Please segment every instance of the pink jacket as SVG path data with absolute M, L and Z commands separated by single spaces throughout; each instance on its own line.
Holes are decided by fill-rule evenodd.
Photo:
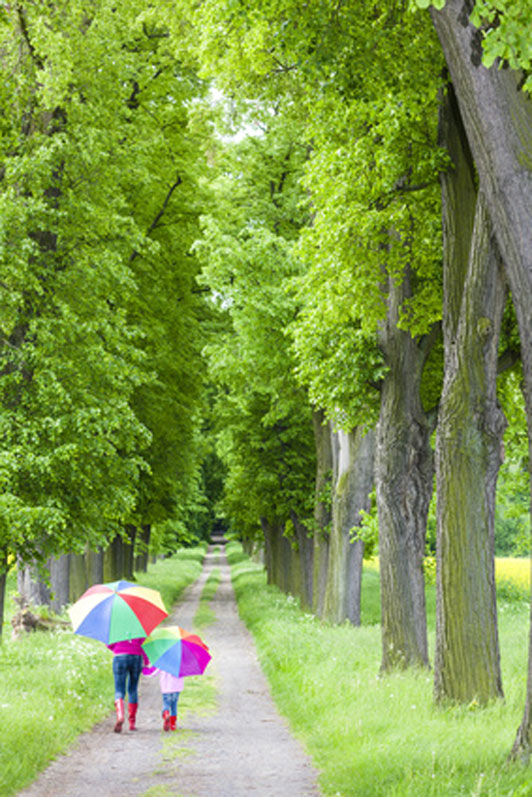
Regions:
M 184 677 L 177 677 L 172 674 L 162 670 L 160 670 L 160 683 L 161 693 L 179 692 L 182 691 L 184 684 Z
M 135 655 L 141 655 L 143 659 L 143 663 L 145 666 L 149 664 L 149 660 L 142 647 L 142 643 L 144 642 L 144 638 L 135 638 L 135 639 L 119 641 L 106 646 L 113 652 L 114 655 L 122 655 L 126 654 Z
M 161 693 L 166 694 L 164 693 L 180 692 L 183 690 L 184 682 L 184 677 L 177 677 L 170 673 L 159 669 L 156 667 L 151 666 L 143 668 L 142 672 L 147 677 L 152 677 L 159 674 L 160 678 L 160 685 Z

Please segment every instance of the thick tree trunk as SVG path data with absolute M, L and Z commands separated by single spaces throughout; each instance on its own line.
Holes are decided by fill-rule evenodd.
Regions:
M 374 481 L 374 465 L 375 431 L 358 428 L 349 433 L 340 431 L 335 434 L 337 445 L 333 447 L 335 453 L 334 462 L 332 518 L 329 552 L 328 571 L 324 611 L 324 618 L 337 624 L 348 620 L 355 625 L 360 625 L 360 609 L 362 570 L 364 546 L 362 540 L 352 540 L 354 529 L 360 525 L 360 510 L 370 511 L 369 497 Z
M 491 231 L 491 226 L 480 194 L 472 244 L 469 273 L 464 285 L 461 316 L 455 338 L 446 341 L 445 381 L 439 412 L 437 455 L 438 512 L 437 521 L 437 632 L 435 666 L 435 694 L 437 699 L 448 698 L 468 703 L 475 699 L 482 703 L 502 695 L 497 626 L 494 568 L 494 517 L 496 480 L 501 460 L 502 438 L 506 423 L 496 399 L 496 380 L 499 329 L 506 296 L 498 252 Z
M 329 531 L 332 517 L 331 494 L 330 496 L 333 468 L 333 457 L 331 428 L 330 423 L 326 422 L 323 410 L 313 411 L 313 422 L 316 452 L 315 514 L 314 512 L 315 528 L 313 554 L 313 611 L 319 617 L 323 617 L 324 610 L 328 568 L 329 550 Z
M 435 697 L 470 702 L 475 699 L 484 702 L 502 694 L 499 660 L 494 572 L 494 513 L 495 489 L 505 422 L 496 400 L 496 371 L 499 328 L 506 294 L 500 271 L 500 261 L 483 201 L 477 198 L 473 162 L 453 90 L 450 86 L 440 113 L 440 138 L 452 159 L 452 167 L 442 177 L 444 259 L 444 310 L 445 382 L 439 413 L 437 456 L 438 515 L 437 520 L 437 622 L 435 668 Z
M 505 268 L 519 325 L 524 382 L 524 392 L 528 429 L 530 468 L 532 472 L 532 157 L 532 101 L 519 90 L 520 75 L 509 69 L 499 69 L 497 64 L 488 70 L 480 64 L 480 35 L 468 21 L 473 0 L 448 0 L 442 11 L 431 10 L 432 18 L 443 48 L 478 172 L 480 186 L 484 194 Z M 532 618 L 531 614 L 527 695 L 524 716 L 515 741 L 513 754 L 528 756 L 532 745 Z
M 433 489 L 433 456 L 430 444 L 430 427 L 420 399 L 420 383 L 427 355 L 432 341 L 428 336 L 416 341 L 406 332 L 397 329 L 399 308 L 406 297 L 410 295 L 409 276 L 406 272 L 400 285 L 389 279 L 388 316 L 381 332 L 381 344 L 389 369 L 382 386 L 380 415 L 378 424 L 375 473 L 379 527 L 379 550 L 381 586 L 382 671 L 414 665 L 428 666 L 425 593 L 423 562 L 425 547 L 427 513 Z

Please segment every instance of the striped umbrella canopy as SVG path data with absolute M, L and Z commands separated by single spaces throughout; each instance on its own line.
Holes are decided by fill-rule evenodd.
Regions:
M 68 610 L 75 633 L 102 641 L 106 644 L 112 644 L 119 641 L 146 637 L 168 614 L 158 591 L 129 582 L 120 580 L 115 582 L 95 585 L 89 588 Z
M 177 677 L 197 675 L 203 674 L 211 658 L 207 645 L 196 635 L 185 630 L 179 626 L 160 626 L 153 631 L 143 643 L 142 646 L 151 664 L 159 669 L 170 673 Z

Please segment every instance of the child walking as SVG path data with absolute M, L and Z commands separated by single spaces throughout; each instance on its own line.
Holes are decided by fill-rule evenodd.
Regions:
M 162 709 L 163 731 L 176 731 L 177 713 L 177 708 L 179 697 L 184 685 L 184 677 L 177 677 L 170 673 L 159 669 L 150 667 L 143 670 L 144 674 L 150 677 L 159 674 L 160 687 L 162 696 Z

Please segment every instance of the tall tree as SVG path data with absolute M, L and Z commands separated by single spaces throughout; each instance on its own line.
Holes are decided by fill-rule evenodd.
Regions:
M 464 702 L 485 701 L 502 695 L 497 628 L 494 565 L 494 521 L 495 487 L 502 449 L 502 437 L 506 423 L 496 398 L 496 384 L 499 334 L 506 295 L 500 260 L 482 194 L 477 196 L 474 167 L 453 90 L 449 87 L 441 115 L 441 132 L 451 159 L 451 168 L 442 175 L 444 215 L 444 309 L 445 379 L 438 420 L 437 467 L 438 502 L 437 523 L 437 629 L 435 664 L 435 692 L 437 699 L 450 698 Z
M 531 231 L 530 214 L 532 194 L 532 172 L 530 166 L 530 153 L 532 149 L 532 102 L 520 88 L 530 86 L 518 69 L 530 69 L 529 56 L 514 34 L 522 29 L 523 21 L 530 20 L 530 10 L 526 3 L 480 3 L 439 0 L 431 10 L 432 19 L 443 49 L 478 175 L 479 188 L 483 196 L 501 255 L 511 292 L 519 329 L 523 367 L 524 390 L 529 442 L 529 462 L 532 461 L 532 299 Z M 514 753 L 529 753 L 531 741 L 532 693 L 532 637 L 531 633 L 529 676 L 525 714 L 514 745 Z M 499 69 L 505 60 L 513 69 Z M 479 26 L 484 27 L 484 56 L 483 51 L 483 34 Z M 418 2 L 426 8 L 430 3 Z

